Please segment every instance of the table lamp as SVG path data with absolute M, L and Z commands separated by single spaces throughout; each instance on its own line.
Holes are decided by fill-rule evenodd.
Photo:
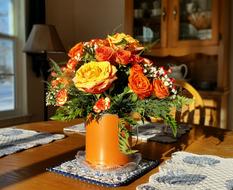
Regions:
M 65 48 L 64 48 L 57 32 L 55 26 L 51 25 L 41 24 L 35 24 L 32 29 L 27 40 L 24 49 L 22 50 L 32 56 L 32 68 L 35 73 L 37 77 L 42 76 L 45 81 L 47 81 L 49 74 L 49 62 L 47 57 L 47 53 L 63 53 L 65 52 Z M 47 110 L 46 103 L 44 102 L 44 116 L 44 120 L 47 120 Z M 46 92 L 46 85 L 45 83 L 44 92 L 44 97 Z M 43 100 L 45 101 L 45 96 Z

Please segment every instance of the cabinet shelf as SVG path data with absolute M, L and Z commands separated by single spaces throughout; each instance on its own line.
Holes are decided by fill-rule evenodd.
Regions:
M 175 48 L 168 48 L 152 49 L 144 54 L 147 54 L 145 55 L 161 57 L 172 56 L 184 56 L 190 54 L 194 54 L 199 53 L 207 55 L 218 55 L 219 50 L 219 46 L 209 46 L 199 47 L 192 46 L 188 47 L 177 47 L 175 52 L 174 49 Z
M 153 16 L 155 17 L 145 18 L 134 18 L 134 22 L 137 23 L 137 22 L 143 24 L 152 23 L 157 24 L 161 24 L 161 17 L 159 16 Z

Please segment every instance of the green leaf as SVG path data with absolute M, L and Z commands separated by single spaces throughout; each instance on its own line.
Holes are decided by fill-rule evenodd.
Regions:
M 60 68 L 56 62 L 52 59 L 50 58 L 49 60 L 51 64 L 54 71 L 60 76 L 62 75 L 62 72 Z
M 128 44 L 127 40 L 125 40 L 124 38 L 119 42 L 114 45 L 127 45 Z
M 137 95 L 134 93 L 132 93 L 130 97 L 131 97 L 131 100 L 132 102 L 136 102 L 138 99 Z
M 130 145 L 129 142 L 129 138 L 131 134 L 130 133 L 126 127 L 126 123 L 124 119 L 121 118 L 118 126 L 119 128 L 118 138 L 119 142 L 119 147 L 122 153 L 127 154 L 132 154 L 137 152 L 137 150 L 132 150 Z

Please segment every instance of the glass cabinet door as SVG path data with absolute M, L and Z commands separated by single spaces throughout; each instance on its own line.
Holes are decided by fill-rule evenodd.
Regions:
M 170 15 L 169 26 L 174 29 L 172 33 L 169 37 L 170 42 L 171 41 L 172 47 L 181 47 L 200 46 L 213 45 L 217 45 L 218 41 L 218 27 L 219 19 L 218 17 L 219 13 L 219 0 L 172 0 L 168 2 L 170 2 L 171 8 Z
M 179 36 L 179 40 L 208 40 L 212 39 L 212 27 L 211 23 L 212 19 L 212 0 L 180 0 L 180 17 Z
M 211 45 L 215 45 L 217 46 L 219 38 L 219 8 L 220 0 L 131 0 L 132 4 L 131 11 L 131 16 L 132 20 L 128 21 L 134 25 L 128 24 L 131 28 L 130 33 L 144 45 L 152 44 L 154 52 L 156 50 L 158 54 L 163 53 L 163 55 L 178 54 L 171 48 L 176 48 L 178 47 L 183 50 L 188 47 L 202 47 Z
M 161 20 L 162 10 L 161 8 L 162 4 L 161 0 L 134 0 L 133 25 L 133 36 L 137 39 L 143 44 L 148 44 L 156 42 L 157 42 L 158 44 L 161 39 Z

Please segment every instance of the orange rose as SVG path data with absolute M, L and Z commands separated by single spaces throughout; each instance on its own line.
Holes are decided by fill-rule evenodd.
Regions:
M 95 52 L 96 53 L 95 57 L 97 60 L 98 61 L 109 61 L 111 58 L 114 52 L 112 48 L 105 46 L 101 46 L 103 47 L 98 47 Z
M 153 83 L 154 93 L 157 98 L 161 99 L 165 98 L 169 96 L 169 90 L 167 86 L 165 86 L 162 80 L 157 79 L 153 81 Z
M 81 42 L 75 45 L 75 46 L 71 48 L 68 54 L 68 56 L 72 58 L 76 56 L 80 57 L 83 53 L 83 43 Z
M 63 106 L 66 102 L 68 98 L 68 94 L 66 89 L 62 89 L 57 93 L 56 98 L 56 105 L 59 106 Z
M 138 64 L 133 64 L 133 66 L 131 68 L 130 72 L 143 73 L 143 68 Z
M 131 52 L 126 50 L 118 50 L 116 53 L 116 62 L 120 64 L 127 65 L 130 61 L 131 56 Z
M 128 84 L 131 89 L 132 89 L 135 94 L 137 94 L 140 99 L 143 99 L 150 96 L 152 93 L 152 86 L 149 81 L 147 77 L 142 73 L 139 72 L 139 73 L 131 71 L 130 73 L 129 80 L 129 84 Z

